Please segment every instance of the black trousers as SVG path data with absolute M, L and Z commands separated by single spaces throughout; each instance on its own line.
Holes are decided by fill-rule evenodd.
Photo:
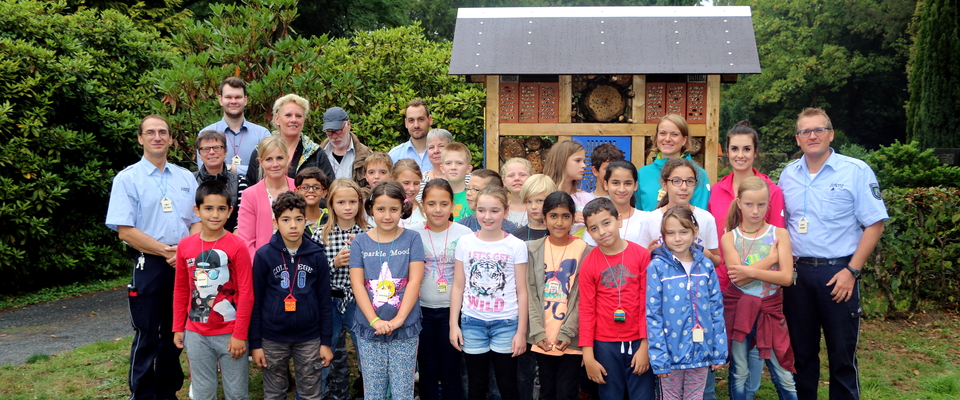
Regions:
M 482 354 L 465 354 L 469 386 L 468 395 L 469 400 L 486 400 L 489 378 L 490 363 L 492 362 L 498 388 L 503 400 L 519 400 L 519 394 L 517 379 L 517 359 L 510 354 L 502 354 L 489 351 Z
M 182 388 L 184 376 L 179 360 L 181 352 L 173 343 L 172 321 L 173 317 L 173 294 L 174 268 L 169 265 L 163 257 L 146 254 L 140 262 L 141 253 L 137 252 L 134 256 L 134 265 L 133 284 L 136 291 L 131 291 L 128 298 L 131 321 L 135 332 L 131 349 L 129 378 L 129 386 L 134 400 L 165 399 L 176 399 L 176 392 Z
M 859 282 L 855 284 L 851 297 L 847 302 L 836 303 L 830 294 L 834 287 L 825 285 L 834 275 L 845 268 L 847 264 L 835 265 L 814 265 L 798 262 L 795 266 L 797 273 L 796 284 L 783 289 L 784 298 L 783 311 L 787 321 L 794 353 L 796 371 L 795 377 L 798 399 L 817 399 L 817 389 L 820 376 L 820 333 L 822 328 L 828 355 L 830 374 L 829 384 L 830 399 L 860 399 L 856 354 L 861 314 L 860 305 Z
M 547 355 L 539 353 L 534 353 L 539 367 L 540 385 L 540 400 L 575 400 L 580 398 L 579 381 L 582 359 L 582 355 L 565 354 L 560 356 Z

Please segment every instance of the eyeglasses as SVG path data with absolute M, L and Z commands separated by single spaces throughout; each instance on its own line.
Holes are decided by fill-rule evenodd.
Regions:
M 823 127 L 817 127 L 810 129 L 806 129 L 796 130 L 796 134 L 802 138 L 807 138 L 811 136 L 811 133 L 815 134 L 818 137 L 823 136 L 828 130 L 832 130 L 831 128 Z
M 697 184 L 697 180 L 695 179 L 689 179 L 685 180 L 680 178 L 674 178 L 666 180 L 673 184 L 673 186 L 679 187 L 683 185 L 684 183 L 689 187 L 695 186 Z
M 339 129 L 337 130 L 327 130 L 325 131 L 328 136 L 336 136 L 340 135 L 344 133 L 344 131 L 343 129 Z
M 481 191 L 483 189 L 470 188 L 466 188 L 467 191 L 473 192 L 477 193 Z
M 305 192 L 319 192 L 323 190 L 324 190 L 323 186 L 317 185 L 302 185 L 297 187 L 298 190 L 301 190 Z
M 141 132 L 140 135 L 149 136 L 153 137 L 151 136 L 167 137 L 170 135 L 169 131 L 163 130 L 158 131 L 148 130 L 149 131 Z
M 215 145 L 217 146 L 203 146 L 198 148 L 198 149 L 200 153 L 204 153 L 212 151 L 216 153 L 218 153 L 224 149 L 224 146 L 220 145 Z

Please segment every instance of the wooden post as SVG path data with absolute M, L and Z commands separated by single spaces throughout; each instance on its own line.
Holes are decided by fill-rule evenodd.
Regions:
M 711 183 L 715 183 L 718 178 L 719 123 L 720 115 L 720 75 L 707 75 L 706 112 L 706 132 L 704 144 L 705 154 L 704 167 L 708 174 Z
M 485 84 L 486 86 L 486 102 L 487 104 L 485 118 L 486 137 L 485 150 L 485 158 L 484 167 L 495 171 L 499 171 L 499 147 L 500 137 L 499 124 L 500 120 L 499 113 L 499 85 L 500 79 L 499 75 L 487 75 Z
M 632 89 L 635 95 L 631 102 L 631 116 L 634 124 L 640 124 L 645 123 L 646 109 L 646 75 L 634 74 L 633 76 Z M 635 134 L 631 136 L 631 161 L 638 169 L 645 165 L 645 144 L 646 136 Z
M 558 108 L 558 123 L 570 123 L 572 120 L 571 113 L 572 115 L 572 75 L 559 75 L 559 92 L 557 100 Z

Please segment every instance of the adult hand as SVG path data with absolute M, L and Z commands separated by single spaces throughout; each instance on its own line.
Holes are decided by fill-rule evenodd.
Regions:
M 833 300 L 837 303 L 845 302 L 851 298 L 856 279 L 851 272 L 844 268 L 834 275 L 826 285 L 827 286 L 833 285 L 834 287 L 830 294 L 831 294 Z
M 164 256 L 168 264 L 172 267 L 176 267 L 176 257 L 177 245 L 172 246 L 164 247 Z

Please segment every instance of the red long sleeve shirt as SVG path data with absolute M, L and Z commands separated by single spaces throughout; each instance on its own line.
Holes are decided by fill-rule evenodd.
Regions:
M 583 260 L 579 279 L 580 297 L 579 309 L 580 325 L 579 345 L 593 347 L 595 340 L 607 342 L 627 342 L 647 337 L 645 308 L 646 288 L 646 269 L 651 259 L 650 253 L 642 246 L 629 241 L 623 253 L 608 256 L 602 253 L 599 247 L 591 251 Z M 623 310 L 626 315 L 625 322 L 615 322 L 614 313 L 618 308 Z
M 199 233 L 186 237 L 179 242 L 177 249 L 173 305 L 174 313 L 173 332 L 182 332 L 187 329 L 205 336 L 229 334 L 240 340 L 247 340 L 248 331 L 253 304 L 252 264 L 246 245 L 243 240 L 228 232 L 216 241 L 201 241 Z

